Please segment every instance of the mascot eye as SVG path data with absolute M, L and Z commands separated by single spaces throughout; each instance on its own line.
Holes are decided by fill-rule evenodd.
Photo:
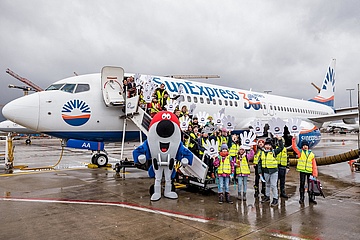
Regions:
M 171 115 L 169 114 L 164 114 L 166 115 L 166 119 L 170 120 L 171 119 Z
M 163 114 L 162 117 L 162 119 L 167 119 L 167 115 L 166 117 L 167 114 Z

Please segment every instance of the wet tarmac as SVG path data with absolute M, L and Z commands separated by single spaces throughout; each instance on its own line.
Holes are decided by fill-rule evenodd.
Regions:
M 63 158 L 55 170 L 30 171 L 16 170 L 11 174 L 6 174 L 0 162 L 0 239 L 359 239 L 360 229 L 360 173 L 351 172 L 347 162 L 319 167 L 319 178 L 323 185 L 326 198 L 317 197 L 318 205 L 309 205 L 306 197 L 304 206 L 299 205 L 298 181 L 299 175 L 293 166 L 287 176 L 286 192 L 291 197 L 287 200 L 281 199 L 278 207 L 270 207 L 269 203 L 264 204 L 254 197 L 253 183 L 254 175 L 252 171 L 248 184 L 247 202 L 243 202 L 233 198 L 234 204 L 218 204 L 216 195 L 213 191 L 201 192 L 191 192 L 185 189 L 176 189 L 180 199 L 174 200 L 163 198 L 156 202 L 150 202 L 149 187 L 154 181 L 148 178 L 146 171 L 127 167 L 125 173 L 116 174 L 112 168 L 102 169 L 90 169 L 86 166 L 89 162 L 92 153 L 83 150 L 65 149 Z M 37 167 L 53 165 L 58 161 L 60 153 L 60 141 L 55 139 L 34 139 L 32 145 L 27 145 L 21 140 L 15 141 L 15 165 L 27 165 L 31 167 Z M 323 141 L 313 151 L 319 156 L 335 154 L 357 148 L 357 135 L 329 135 L 323 137 Z M 110 144 L 106 146 L 110 156 L 110 162 L 113 166 L 120 157 L 120 144 Z M 124 157 L 131 159 L 131 151 L 138 143 L 126 143 Z M 237 195 L 237 190 L 231 185 L 231 196 Z M 5 143 L 0 141 L 0 150 L 4 149 Z

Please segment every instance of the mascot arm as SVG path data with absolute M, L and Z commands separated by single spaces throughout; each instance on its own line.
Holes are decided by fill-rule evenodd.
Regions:
M 193 159 L 193 154 L 189 149 L 185 148 L 181 141 L 179 147 L 176 158 L 178 160 L 180 160 L 183 165 L 192 165 Z
M 142 145 L 138 146 L 133 152 L 133 157 L 135 165 L 136 164 L 144 164 L 146 161 L 151 159 L 150 151 L 146 140 Z

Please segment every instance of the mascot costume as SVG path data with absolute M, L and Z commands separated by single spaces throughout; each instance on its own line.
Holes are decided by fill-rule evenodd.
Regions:
M 149 132 L 147 138 L 147 140 L 133 151 L 133 156 L 135 164 L 144 164 L 148 161 L 151 161 L 151 165 L 148 171 L 150 177 L 155 177 L 154 192 L 151 196 L 151 201 L 158 201 L 161 197 L 161 185 L 162 177 L 164 174 L 165 182 L 164 197 L 172 199 L 177 199 L 178 197 L 177 193 L 172 190 L 172 179 L 175 175 L 175 161 L 180 161 L 183 166 L 192 165 L 193 155 L 188 149 L 184 147 L 181 138 L 180 123 L 176 115 L 168 111 L 161 111 L 154 116 L 149 126 Z

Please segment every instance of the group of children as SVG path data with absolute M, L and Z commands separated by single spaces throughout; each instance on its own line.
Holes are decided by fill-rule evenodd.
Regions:
M 255 198 L 259 197 L 260 192 L 259 187 L 261 178 L 262 186 L 261 192 L 263 195 L 262 203 L 270 202 L 270 191 L 273 197 L 271 206 L 277 206 L 279 197 L 278 188 L 278 182 L 280 182 L 280 197 L 287 199 L 288 197 L 285 192 L 285 178 L 289 164 L 286 149 L 282 138 L 278 137 L 273 139 L 269 138 L 265 140 L 259 139 L 257 145 L 254 149 L 248 149 L 240 145 L 239 136 L 233 135 L 224 128 L 220 129 L 214 127 L 213 119 L 210 115 L 206 124 L 200 125 L 196 116 L 189 115 L 186 104 L 180 109 L 176 108 L 175 113 L 176 117 L 188 117 L 191 119 L 188 129 L 182 133 L 184 145 L 205 162 L 209 168 L 208 177 L 213 178 L 216 176 L 218 183 L 218 193 L 219 203 L 227 202 L 232 204 L 229 187 L 231 178 L 235 178 L 238 184 L 238 194 L 237 198 L 242 201 L 246 201 L 247 183 L 250 172 L 249 164 L 253 162 L 255 175 L 254 194 Z M 301 143 L 301 149 L 297 147 L 295 139 L 293 137 L 292 148 L 299 157 L 296 169 L 300 172 L 300 188 L 299 186 L 300 198 L 299 203 L 304 205 L 305 189 L 305 179 L 309 183 L 310 176 L 317 177 L 317 168 L 314 154 L 309 149 L 309 144 L 305 139 Z M 147 108 L 150 114 L 153 115 L 162 110 L 166 110 L 166 100 L 170 97 L 163 83 L 154 92 L 152 96 L 152 101 Z M 206 140 L 215 139 L 219 147 L 219 156 L 212 158 L 206 155 L 204 147 Z M 127 87 L 129 97 L 136 93 L 133 78 L 128 80 Z M 315 196 L 308 192 L 310 203 L 316 204 Z M 206 128 L 215 129 L 213 132 L 209 132 Z

